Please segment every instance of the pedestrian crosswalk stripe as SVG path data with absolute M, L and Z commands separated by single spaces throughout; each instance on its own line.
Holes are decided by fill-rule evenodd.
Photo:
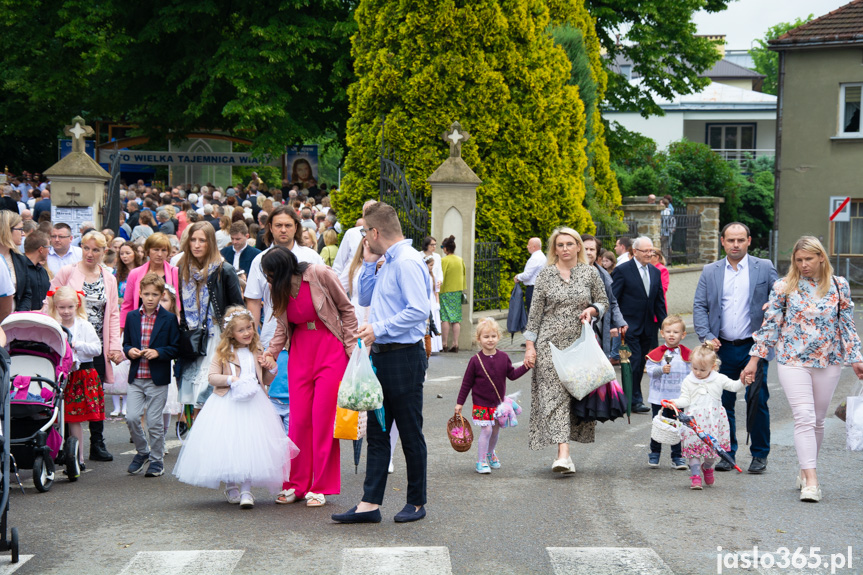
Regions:
M 393 575 L 452 575 L 452 568 L 448 547 L 376 547 L 374 548 L 344 548 L 342 554 L 342 564 L 341 573 L 355 575 L 376 575 L 380 574 Z
M 35 556 L 33 555 L 19 555 L 19 561 L 16 563 L 11 563 L 11 557 L 7 556 L 0 557 L 0 575 L 10 575 L 16 571 Z
M 557 575 L 616 575 L 622 573 L 637 573 L 641 575 L 673 575 L 672 571 L 657 554 L 652 548 L 574 547 L 547 547 L 547 551 L 549 555 L 553 573 Z
M 230 575 L 245 552 L 241 550 L 209 551 L 203 550 L 194 550 L 190 551 L 138 552 L 128 565 L 121 571 L 119 575 Z
M 168 440 L 167 438 L 164 445 L 165 451 L 174 451 L 178 453 L 182 446 L 182 442 L 178 439 L 174 439 Z M 134 455 L 138 452 L 134 449 L 128 451 L 122 452 L 121 455 Z

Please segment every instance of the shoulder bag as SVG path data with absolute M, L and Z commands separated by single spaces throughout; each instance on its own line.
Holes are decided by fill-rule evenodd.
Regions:
M 189 329 L 185 314 L 182 293 L 180 299 L 181 304 L 180 311 L 180 329 L 179 354 L 180 358 L 192 361 L 196 361 L 198 358 L 206 356 L 209 334 L 207 326 L 208 315 L 210 306 L 207 304 L 201 324 L 197 328 Z

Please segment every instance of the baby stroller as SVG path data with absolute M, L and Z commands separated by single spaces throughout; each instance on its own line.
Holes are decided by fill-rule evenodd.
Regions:
M 11 528 L 11 539 L 6 539 L 8 524 L 8 516 L 10 492 L 10 443 L 9 439 L 10 423 L 10 359 L 5 349 L 0 348 L 0 551 L 11 550 L 11 563 L 17 563 L 19 559 L 19 545 L 17 528 Z
M 81 474 L 77 456 L 78 440 L 70 437 L 64 444 L 64 391 L 68 376 L 73 366 L 72 350 L 67 344 L 67 332 L 56 320 L 39 312 L 20 312 L 11 314 L 0 325 L 6 334 L 11 362 L 10 441 L 13 467 L 33 470 L 33 482 L 39 492 L 49 491 L 55 477 L 55 463 L 66 466 L 66 473 L 70 482 L 76 481 Z

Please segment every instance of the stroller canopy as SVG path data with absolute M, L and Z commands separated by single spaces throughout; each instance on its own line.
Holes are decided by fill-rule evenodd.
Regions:
M 40 312 L 18 312 L 10 314 L 0 325 L 6 334 L 8 346 L 15 340 L 41 343 L 47 345 L 58 357 L 57 370 L 66 373 L 71 369 L 73 360 L 71 350 L 67 344 L 67 337 L 65 329 L 53 318 Z

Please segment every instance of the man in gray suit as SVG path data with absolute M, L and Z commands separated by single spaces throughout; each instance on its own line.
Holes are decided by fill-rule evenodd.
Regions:
M 721 365 L 718 371 L 732 379 L 738 379 L 750 358 L 749 353 L 753 343 L 752 334 L 760 328 L 771 289 L 778 276 L 773 264 L 768 260 L 747 255 L 751 240 L 749 228 L 742 223 L 734 222 L 722 228 L 721 241 L 727 257 L 705 266 L 699 281 L 694 299 L 693 320 L 696 333 L 701 341 L 711 341 L 717 347 Z M 748 472 L 761 474 L 766 468 L 770 445 L 767 375 L 767 364 L 765 360 L 759 396 L 760 401 L 750 434 L 752 459 Z M 728 415 L 731 435 L 730 455 L 735 458 L 737 449 L 735 405 L 737 394 L 724 390 L 722 401 Z M 722 460 L 715 468 L 719 471 L 729 471 L 731 466 Z M 746 388 L 747 402 L 753 386 Z

